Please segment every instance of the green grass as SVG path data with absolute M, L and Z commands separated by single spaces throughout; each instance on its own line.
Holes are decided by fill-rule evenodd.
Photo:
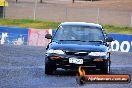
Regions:
M 35 20 L 36 21 L 29 19 L 0 19 L 0 26 L 4 26 L 17 27 L 29 28 L 44 29 L 53 29 L 57 28 L 60 23 L 61 22 L 49 22 L 45 21 Z M 105 30 L 107 31 L 105 32 L 113 33 L 128 34 L 132 34 L 132 28 L 130 27 L 122 27 L 110 25 L 103 25 Z
M 53 28 L 53 29 L 58 27 L 58 24 L 59 26 L 60 22 L 50 22 L 44 21 L 34 20 L 36 21 L 29 19 L 0 19 L 0 26 L 4 26 L 17 27 L 30 28 L 42 29 L 49 28 Z
M 104 30 L 105 28 L 106 32 L 113 33 L 126 34 L 132 34 L 132 27 L 122 27 L 110 25 L 104 25 Z

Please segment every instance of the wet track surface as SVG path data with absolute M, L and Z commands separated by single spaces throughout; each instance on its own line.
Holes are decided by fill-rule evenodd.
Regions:
M 132 83 L 126 84 L 86 84 L 82 86 L 79 86 L 76 81 L 76 73 L 72 71 L 66 71 L 60 70 L 54 73 L 54 75 L 45 75 L 44 72 L 44 61 L 45 47 L 41 47 L 25 46 L 4 45 L 0 45 L 0 88 L 33 88 L 60 87 L 73 87 L 92 88 L 132 88 Z M 132 53 L 126 53 L 116 52 L 112 52 L 112 58 L 111 56 L 112 64 L 112 68 L 111 66 L 112 72 L 110 73 L 116 74 L 120 73 L 121 74 L 128 74 L 132 75 Z

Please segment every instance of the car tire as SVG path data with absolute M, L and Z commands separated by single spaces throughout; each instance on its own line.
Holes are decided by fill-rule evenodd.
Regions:
M 111 65 L 110 60 L 108 60 L 107 63 L 104 64 L 100 69 L 100 73 L 103 74 L 110 74 L 110 63 Z
M 52 72 L 56 70 L 56 66 L 52 63 L 48 62 L 45 62 L 45 74 L 50 75 L 54 73 Z

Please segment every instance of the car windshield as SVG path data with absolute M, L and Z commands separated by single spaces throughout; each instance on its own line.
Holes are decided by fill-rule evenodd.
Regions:
M 102 41 L 103 43 L 104 39 L 104 36 L 102 31 L 101 28 L 90 26 L 60 26 L 57 31 L 53 38 L 53 40 L 62 41 L 75 41 L 90 42 L 101 42 Z

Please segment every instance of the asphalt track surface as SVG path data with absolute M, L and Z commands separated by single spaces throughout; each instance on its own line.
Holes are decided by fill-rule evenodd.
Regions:
M 126 84 L 86 84 L 82 86 L 78 85 L 76 81 L 76 72 L 72 71 L 68 71 L 60 70 L 56 71 L 53 75 L 45 75 L 44 72 L 44 65 L 45 47 L 24 46 L 11 45 L 0 45 L 0 88 L 38 88 L 63 87 L 71 87 L 90 88 L 132 88 L 132 83 Z M 112 58 L 111 56 L 112 64 L 112 68 L 111 66 L 112 72 L 110 73 L 115 74 L 128 74 L 132 75 L 132 53 L 126 53 L 116 52 L 112 52 Z

